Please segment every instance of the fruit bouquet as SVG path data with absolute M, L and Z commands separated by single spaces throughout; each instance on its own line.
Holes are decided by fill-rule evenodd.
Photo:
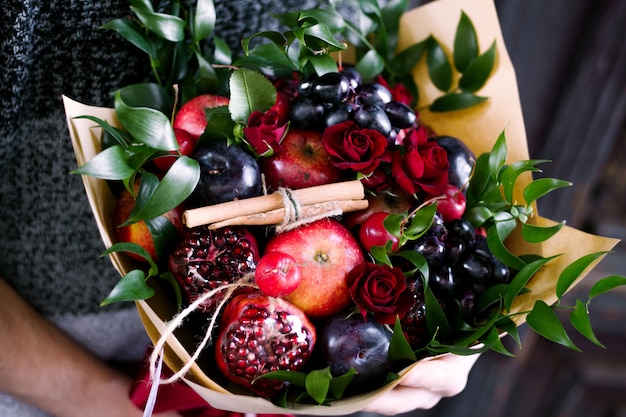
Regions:
M 514 71 L 507 55 L 492 0 L 439 0 L 408 12 L 406 0 L 383 6 L 365 0 L 353 3 L 349 21 L 341 4 L 275 16 L 288 30 L 260 32 L 242 40 L 242 54 L 234 54 L 213 31 L 216 13 L 210 0 L 200 0 L 186 8 L 177 4 L 172 14 L 157 13 L 149 1 L 131 2 L 134 19 L 116 19 L 106 24 L 149 55 L 156 82 L 126 86 L 115 92 L 115 108 L 96 108 L 64 98 L 67 119 L 81 175 L 110 259 L 122 277 L 104 303 L 134 300 L 155 347 L 150 365 L 156 384 L 182 380 L 212 405 L 225 410 L 262 413 L 345 414 L 354 412 L 398 384 L 415 363 L 443 354 L 473 355 L 488 350 L 509 354 L 501 340 L 505 334 L 521 343 L 517 328 L 523 323 L 550 340 L 575 349 L 554 309 L 569 309 L 574 328 L 597 344 L 587 313 L 591 299 L 626 282 L 626 278 L 614 276 L 597 281 L 587 299 L 567 307 L 560 299 L 618 243 L 616 239 L 594 236 L 537 215 L 537 199 L 570 183 L 559 179 L 533 177 L 547 161 L 529 159 Z M 170 379 L 159 379 L 162 360 L 175 373 Z

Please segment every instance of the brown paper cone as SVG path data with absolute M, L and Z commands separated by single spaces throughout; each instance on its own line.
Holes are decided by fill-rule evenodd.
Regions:
M 400 49 L 433 34 L 445 46 L 452 46 L 457 23 L 463 10 L 473 22 L 478 32 L 480 49 L 484 52 L 495 39 L 498 52 L 494 73 L 479 94 L 490 97 L 487 102 L 475 108 L 451 113 L 437 114 L 422 110 L 421 118 L 437 132 L 462 138 L 477 155 L 490 150 L 498 135 L 505 129 L 510 162 L 529 158 L 521 108 L 514 69 L 505 48 L 495 7 L 492 0 L 437 0 L 403 15 L 400 37 Z M 549 305 L 556 301 L 554 290 L 559 273 L 570 263 L 585 254 L 611 250 L 619 240 L 592 235 L 565 226 L 554 238 L 540 244 L 530 245 L 515 235 L 506 242 L 515 254 L 536 253 L 544 256 L 563 254 L 537 273 L 528 286 L 531 291 L 517 298 L 513 307 L 513 312 L 524 312 L 531 308 L 536 300 L 545 300 Z M 323 415 L 341 415 L 355 412 L 397 385 L 402 379 L 370 393 L 334 402 L 331 406 L 299 406 L 288 410 L 275 406 L 267 400 L 247 395 L 233 394 L 215 382 L 198 367 L 194 366 L 186 382 L 216 408 L 238 412 L 267 413 L 292 412 L 298 414 Z M 113 124 L 117 123 L 113 110 L 86 106 L 64 96 L 64 103 L 71 137 L 79 166 L 91 159 L 99 150 L 99 129 L 93 129 L 94 122 L 72 118 L 88 114 L 103 118 Z M 104 181 L 84 176 L 84 183 L 103 241 L 107 247 L 112 244 L 111 213 L 114 200 Z M 164 296 L 158 292 L 153 298 L 136 303 L 149 336 L 156 343 L 168 320 L 174 313 L 174 308 Z M 191 357 L 180 341 L 171 336 L 165 356 L 166 365 L 176 370 Z M 420 64 L 414 71 L 418 85 L 428 87 L 422 93 L 420 106 L 429 103 L 438 93 L 430 86 L 424 65 Z M 111 258 L 116 269 L 123 274 L 131 268 L 124 256 L 112 253 Z M 534 220 L 540 224 L 550 224 L 551 220 L 539 217 Z M 517 184 L 518 193 L 530 178 Z M 524 322 L 524 314 L 516 318 L 518 326 Z M 599 258 L 588 270 L 600 262 Z

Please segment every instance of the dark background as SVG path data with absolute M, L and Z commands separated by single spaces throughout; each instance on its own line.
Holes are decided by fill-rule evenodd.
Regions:
M 568 225 L 593 233 L 622 239 L 626 238 L 626 212 L 623 207 L 626 200 L 626 143 L 625 139 L 626 89 L 626 0 L 495 0 L 507 49 L 516 69 L 531 158 L 553 160 L 548 164 L 542 164 L 545 176 L 569 180 L 575 184 L 571 187 L 558 190 L 542 198 L 538 208 L 541 215 L 556 220 L 566 220 Z M 489 352 L 481 356 L 471 373 L 466 390 L 456 397 L 445 399 L 433 409 L 405 414 L 417 417 L 566 417 L 626 417 L 626 289 L 620 289 L 593 300 L 590 313 L 594 329 L 605 350 L 570 334 L 583 353 L 575 352 L 538 337 L 522 325 L 522 351 L 509 342 L 516 355 L 513 359 Z M 621 242 L 585 280 L 566 296 L 570 301 L 585 297 L 594 281 L 605 276 L 626 274 L 626 250 Z M 427 2 L 422 0 L 413 2 L 417 5 Z

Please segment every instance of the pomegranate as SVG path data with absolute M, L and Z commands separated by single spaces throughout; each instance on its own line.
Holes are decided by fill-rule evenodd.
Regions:
M 284 299 L 267 296 L 258 291 L 236 295 L 227 305 L 220 320 L 220 333 L 216 342 L 215 354 L 218 368 L 230 381 L 245 387 L 263 397 L 269 397 L 276 394 L 288 385 L 286 381 L 259 377 L 267 372 L 280 370 L 299 371 L 311 356 L 316 338 L 316 330 L 304 313 L 298 308 Z
M 179 284 L 188 302 L 192 303 L 206 292 L 214 290 L 221 286 L 235 282 L 247 274 L 254 272 L 259 258 L 259 252 L 257 242 L 251 232 L 244 228 L 229 227 L 213 230 L 201 226 L 187 230 L 184 236 L 171 252 L 169 259 L 169 268 Z M 214 310 L 221 299 L 219 293 L 201 305 L 199 311 L 210 313 Z

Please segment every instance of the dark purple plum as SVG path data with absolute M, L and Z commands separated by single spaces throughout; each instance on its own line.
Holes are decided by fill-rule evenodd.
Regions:
M 325 122 L 326 126 L 331 126 L 342 122 L 351 120 L 354 118 L 355 106 L 353 103 L 345 101 L 347 102 L 340 102 L 335 104 L 326 112 L 325 117 Z
M 201 146 L 193 153 L 193 158 L 198 161 L 200 168 L 200 179 L 189 200 L 190 207 L 196 207 L 216 204 L 237 199 L 242 199 L 260 195 L 262 191 L 261 171 L 256 160 L 237 145 L 229 145 L 224 141 L 216 141 Z
M 467 220 L 463 218 L 459 218 L 449 222 L 445 225 L 447 230 L 449 234 L 455 237 L 459 238 L 465 242 L 467 248 L 473 248 L 476 238 L 476 234 L 474 226 Z
M 311 89 L 311 96 L 318 101 L 328 103 L 336 103 L 346 99 L 350 90 L 350 83 L 347 77 L 341 73 L 335 72 L 329 72 L 320 76 L 312 82 Z
M 401 102 L 397 101 L 391 101 L 383 105 L 384 109 L 393 127 L 402 129 L 407 128 L 414 126 L 417 120 L 417 116 L 413 109 L 407 105 Z
M 357 93 L 357 100 L 360 105 L 371 104 L 383 105 L 392 101 L 392 95 L 388 88 L 379 83 L 374 82 L 372 83 L 363 84 Z
M 375 104 L 363 104 L 355 110 L 354 119 L 360 129 L 373 129 L 378 131 L 386 137 L 392 132 L 392 126 L 390 120 L 383 108 L 379 105 Z
M 446 150 L 450 167 L 448 173 L 449 182 L 460 189 L 465 190 L 476 160 L 475 155 L 463 141 L 455 137 L 449 136 L 438 136 L 430 139 Z
M 348 80 L 350 87 L 353 91 L 357 90 L 362 84 L 362 77 L 360 73 L 356 68 L 352 67 L 346 67 L 340 71 Z
M 407 285 L 408 289 L 411 293 L 413 301 L 406 314 L 401 321 L 402 328 L 406 339 L 412 347 L 416 348 L 426 344 L 430 338 L 426 320 L 426 308 L 423 284 L 423 277 L 421 273 L 417 272 L 411 277 L 407 278 Z
M 325 127 L 324 122 L 324 117 L 326 109 L 324 105 L 307 96 L 308 97 L 302 97 L 294 101 L 291 107 L 289 117 L 290 121 L 297 127 L 303 129 L 321 130 Z
M 439 237 L 430 233 L 426 233 L 413 242 L 411 246 L 413 250 L 421 254 L 425 259 L 430 267 L 433 268 L 439 266 L 444 261 L 446 254 L 446 249 L 445 245 Z
M 439 268 L 431 269 L 428 286 L 429 285 L 435 295 L 446 300 L 452 299 L 457 291 L 458 281 L 453 266 L 448 264 L 442 264 Z
M 361 315 L 355 314 L 348 316 L 345 312 L 330 317 L 323 325 L 318 327 L 316 348 L 322 367 L 329 366 L 333 376 L 343 375 L 353 368 L 357 372 L 348 388 L 348 392 L 353 393 L 365 391 L 381 385 L 385 380 L 392 368 L 392 364 L 388 357 L 388 350 L 392 334 L 386 326 L 375 322 L 371 320 L 365 321 Z

